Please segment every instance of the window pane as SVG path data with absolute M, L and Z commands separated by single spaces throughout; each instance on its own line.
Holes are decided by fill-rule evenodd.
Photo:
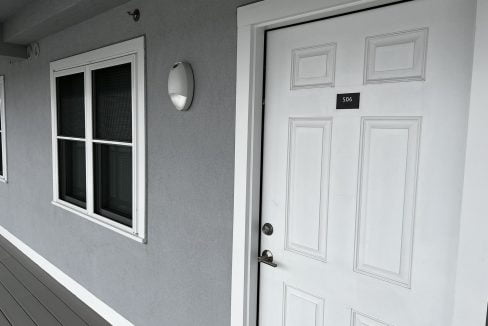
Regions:
M 131 80 L 131 63 L 97 70 L 92 72 L 93 94 L 93 120 L 94 138 L 98 139 L 120 141 L 131 142 L 132 138 L 132 103 Z
M 79 73 L 77 74 L 60 77 L 56 79 L 57 95 L 58 134 L 61 136 L 84 138 L 85 136 L 85 118 L 84 83 L 84 73 Z
M 58 140 L 59 174 L 59 198 L 82 208 L 86 208 L 86 170 L 85 143 L 76 141 Z
M 128 226 L 132 226 L 132 148 L 123 146 L 119 146 L 100 144 L 94 144 L 95 191 L 95 212 L 98 214 Z

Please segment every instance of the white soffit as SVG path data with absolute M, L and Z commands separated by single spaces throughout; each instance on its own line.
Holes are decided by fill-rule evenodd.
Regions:
M 13 15 L 23 8 L 26 5 L 35 0 L 1 0 L 0 3 L 0 23 L 6 20 Z

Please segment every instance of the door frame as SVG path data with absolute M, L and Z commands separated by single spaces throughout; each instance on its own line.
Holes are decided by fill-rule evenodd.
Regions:
M 231 326 L 252 326 L 257 324 L 258 302 L 258 264 L 256 258 L 259 250 L 260 230 L 261 163 L 263 88 L 264 84 L 265 34 L 267 30 L 335 16 L 411 0 L 266 0 L 238 8 L 237 13 L 237 62 L 236 95 L 235 154 L 233 233 L 231 311 Z

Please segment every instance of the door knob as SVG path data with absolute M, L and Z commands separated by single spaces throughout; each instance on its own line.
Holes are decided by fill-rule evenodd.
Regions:
M 262 255 L 258 257 L 258 261 L 259 263 L 263 263 L 275 268 L 276 266 L 277 268 L 277 264 L 273 262 L 273 256 L 272 252 L 268 250 L 264 250 L 262 253 Z

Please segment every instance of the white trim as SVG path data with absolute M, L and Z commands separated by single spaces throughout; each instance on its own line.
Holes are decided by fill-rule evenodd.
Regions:
M 111 59 L 139 53 L 143 52 L 145 47 L 144 44 L 144 37 L 139 37 L 134 39 L 133 39 L 84 53 L 56 61 L 51 63 L 51 69 L 55 71 L 59 71 L 88 65 Z M 144 60 L 144 55 L 140 59 Z
M 30 259 L 57 281 L 71 292 L 88 306 L 111 324 L 121 326 L 133 326 L 134 324 L 129 321 L 86 289 L 76 281 L 70 277 L 35 251 L 30 247 L 8 231 L 4 227 L 0 226 L 0 234 Z
M 93 142 L 92 144 L 93 136 L 92 113 L 92 81 L 91 74 L 89 66 L 85 66 L 85 76 L 84 74 L 85 80 L 85 134 L 86 142 L 85 140 L 86 169 L 86 191 L 87 197 L 85 217 L 90 220 L 94 218 L 89 214 L 93 214 L 94 210 L 94 200 L 88 200 L 88 194 L 94 194 L 94 179 L 93 148 Z
M 144 37 L 134 39 L 57 61 L 51 63 L 51 102 L 52 124 L 53 176 L 53 204 L 97 223 L 137 241 L 146 244 L 147 229 L 146 224 L 146 165 L 145 160 L 146 156 L 145 139 L 145 70 Z M 132 71 L 132 142 L 128 143 L 114 141 L 98 140 L 93 138 L 92 117 L 92 71 L 130 62 Z M 94 211 L 93 143 L 120 145 L 132 148 L 133 202 L 132 228 L 98 215 Z M 58 139 L 81 141 L 85 143 L 86 159 L 86 192 L 87 196 L 86 209 L 80 208 L 64 201 L 59 198 L 58 171 Z M 58 136 L 57 123 L 56 78 L 76 73 L 84 73 L 85 79 L 85 138 Z
M 456 254 L 457 260 L 455 302 L 453 312 L 452 326 L 479 325 L 487 325 L 488 277 L 488 243 L 487 239 L 488 229 L 488 220 L 486 216 L 486 202 L 488 195 L 488 171 L 485 166 L 488 161 L 488 132 L 486 128 L 488 121 L 488 113 L 486 103 L 486 87 L 488 83 L 488 24 L 488 1 L 477 0 L 477 11 L 474 56 L 471 85 L 467 141 L 462 204 L 459 241 L 459 248 Z
M 114 145 L 120 146 L 133 147 L 133 143 L 115 141 L 101 140 L 97 140 L 93 139 L 92 142 L 97 144 Z M 61 139 L 59 136 L 58 139 Z
M 1 137 L 2 151 L 1 156 L 3 168 L 2 174 L 0 174 L 0 182 L 7 183 L 7 154 L 6 131 L 6 116 L 5 112 L 6 108 L 5 103 L 5 77 L 0 75 L 0 112 L 1 126 L 0 124 Z
M 60 70 L 51 70 L 54 72 L 54 76 L 55 78 L 60 77 L 71 75 L 79 73 L 86 73 L 86 67 L 82 66 L 78 67 L 76 67 L 68 69 Z
M 57 150 L 58 142 L 57 135 L 58 137 L 57 126 L 57 114 L 56 107 L 57 109 L 56 89 L 56 85 L 55 81 L 57 75 L 53 69 L 50 69 L 50 84 L 51 108 L 51 127 L 52 135 L 51 133 L 52 143 L 52 164 L 53 172 L 52 170 L 53 182 L 53 200 L 57 200 L 57 195 L 59 191 L 58 164 L 58 159 Z
M 238 27 L 247 26 L 260 27 L 266 29 L 270 29 L 329 17 L 337 15 L 350 13 L 356 11 L 403 1 L 401 0 L 338 0 L 334 1 L 314 0 L 303 0 L 299 1 L 293 0 L 266 0 L 238 8 Z
M 108 219 L 96 214 L 92 216 L 89 215 L 86 210 L 84 210 L 76 206 L 64 201 L 59 200 L 57 201 L 52 201 L 53 205 L 66 210 L 81 217 L 93 222 L 99 225 L 109 229 L 138 242 L 145 243 L 145 240 L 131 233 L 131 229 L 112 221 L 113 220 Z
M 323 0 L 265 0 L 238 9 L 237 73 L 236 88 L 235 165 L 234 194 L 233 261 L 232 272 L 231 315 L 231 326 L 251 326 L 257 323 L 258 267 L 256 259 L 259 247 L 260 172 L 261 156 L 262 110 L 262 101 L 265 30 L 356 11 L 397 2 L 399 0 L 346 0 L 334 1 L 335 5 Z
M 73 141 L 86 142 L 86 139 L 84 138 L 69 137 L 61 136 L 57 136 L 57 139 L 60 140 L 66 140 Z

